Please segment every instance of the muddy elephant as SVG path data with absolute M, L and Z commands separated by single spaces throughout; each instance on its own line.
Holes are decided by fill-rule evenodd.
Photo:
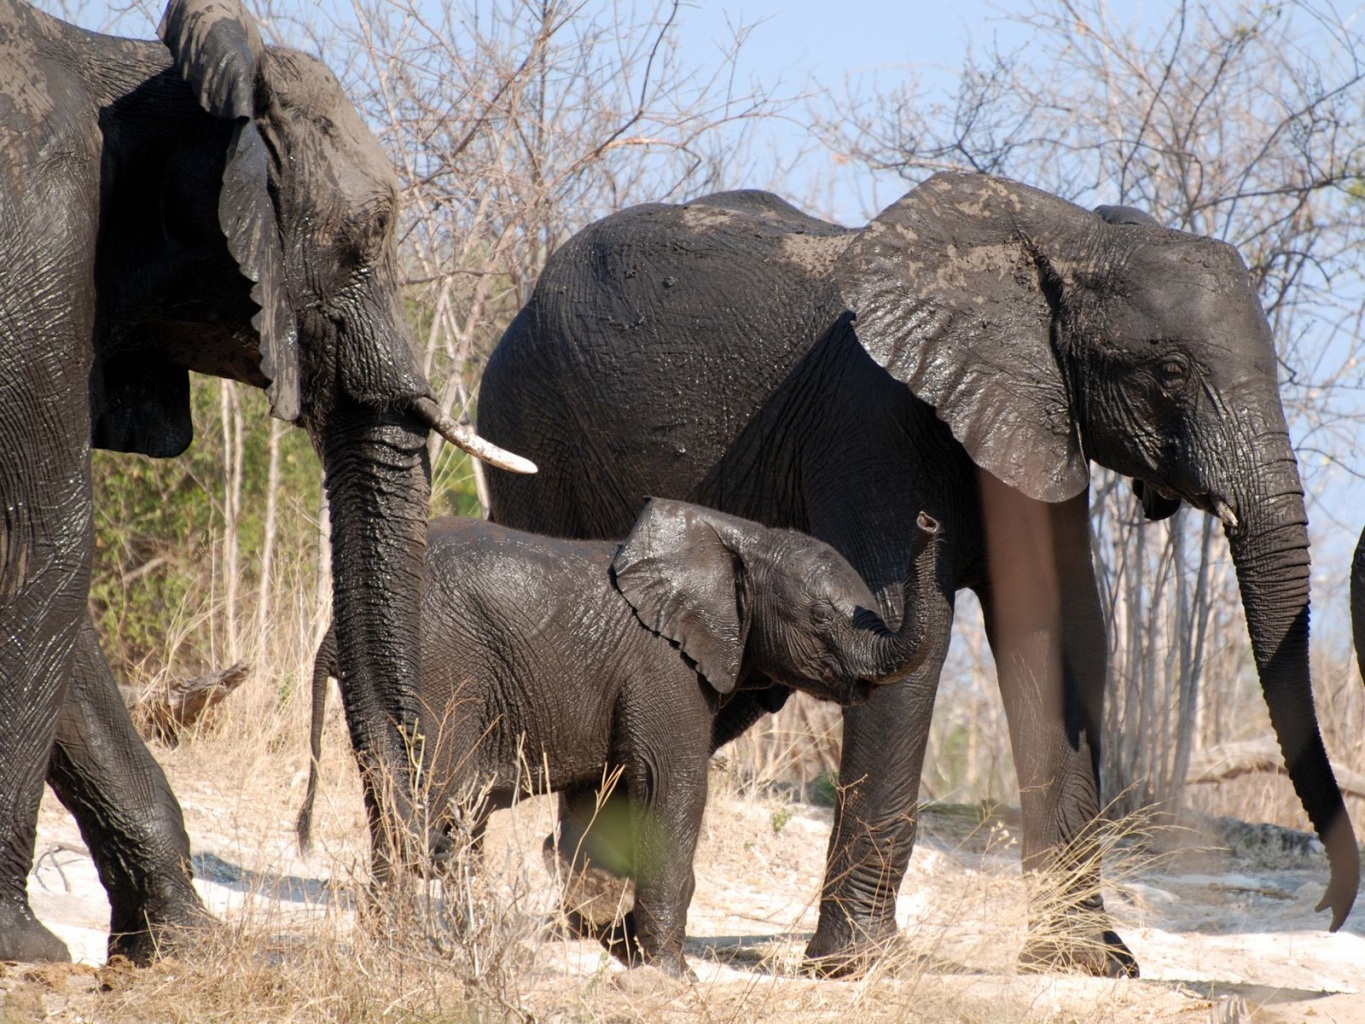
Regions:
M 636 883 L 634 907 L 607 944 L 626 963 L 648 963 L 674 975 L 687 972 L 681 944 L 694 883 L 692 860 L 701 826 L 716 716 L 734 697 L 780 685 L 847 705 L 866 701 L 873 687 L 900 679 L 917 669 L 925 639 L 940 628 L 941 601 L 912 602 L 894 631 L 873 611 L 874 597 L 844 558 L 823 542 L 681 502 L 651 499 L 623 543 L 572 541 L 514 531 L 471 518 L 434 520 L 429 533 L 421 685 L 424 736 L 432 747 L 433 808 L 478 802 L 466 812 L 477 842 L 490 810 L 509 806 L 519 793 L 572 792 L 591 795 L 618 770 L 632 810 L 627 866 Z M 335 674 L 336 644 L 329 633 L 315 659 L 311 737 L 312 767 L 298 828 L 306 847 L 315 792 L 327 678 Z M 914 558 L 904 569 L 910 592 L 936 589 L 935 552 L 939 525 L 921 517 Z
M 1108 653 L 1089 534 L 1089 463 L 1130 476 L 1150 519 L 1170 514 L 1182 500 L 1222 521 L 1237 572 L 1257 671 L 1294 787 L 1327 849 L 1332 873 L 1323 903 L 1337 929 L 1353 905 L 1359 877 L 1355 838 L 1319 734 L 1308 671 L 1309 556 L 1302 489 L 1279 395 L 1271 332 L 1244 263 L 1230 245 L 1161 227 L 1122 208 L 1095 213 L 1021 184 L 985 175 L 945 173 L 931 177 L 858 230 L 819 221 L 769 193 L 745 191 L 627 209 L 589 226 L 558 249 L 489 361 L 481 387 L 480 428 L 489 439 L 555 465 L 535 479 L 494 472 L 488 482 L 495 521 L 581 538 L 619 535 L 648 495 L 672 496 L 821 537 L 847 557 L 894 620 L 903 602 L 900 576 L 918 509 L 953 527 L 939 564 L 939 600 L 950 609 L 959 588 L 980 595 L 1022 793 L 1024 866 L 1068 872 L 1068 899 L 1036 909 L 1023 963 L 1134 975 L 1138 966 L 1103 911 L 1092 835 L 1100 806 L 1100 744 Z M 917 677 L 845 712 L 840 795 L 809 963 L 823 971 L 855 969 L 895 935 L 894 902 L 914 842 L 916 796 L 950 615 Z
M 44 778 L 49 777 L 80 820 L 112 899 L 110 950 L 145 960 L 162 929 L 198 919 L 202 912 L 188 880 L 189 849 L 171 791 L 127 721 L 109 719 L 112 679 L 88 625 L 86 608 L 92 549 L 91 447 L 172 457 L 191 443 L 189 371 L 234 379 L 266 390 L 273 414 L 307 429 L 323 462 L 333 527 L 334 591 L 348 721 L 365 772 L 407 771 L 403 732 L 416 720 L 417 625 L 429 491 L 427 432 L 435 426 L 459 443 L 481 447 L 439 411 L 414 355 L 400 300 L 394 232 L 398 183 L 380 148 L 326 66 L 303 53 L 263 45 L 258 27 L 236 0 L 173 0 L 161 22 L 159 43 L 84 32 L 14 0 L 0 0 L 0 506 L 0 930 L 0 960 L 64 960 L 65 946 L 32 915 L 25 889 Z

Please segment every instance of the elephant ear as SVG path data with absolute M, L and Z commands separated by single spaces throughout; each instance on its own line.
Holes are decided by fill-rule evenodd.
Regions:
M 193 440 L 188 372 L 182 368 L 138 353 L 131 353 L 108 361 L 97 357 L 91 369 L 91 447 L 110 451 L 135 452 L 158 458 L 178 457 Z
M 1035 225 L 1081 227 L 1080 217 L 1098 224 L 1094 215 L 1024 185 L 984 175 L 941 173 L 919 186 L 871 221 L 840 259 L 833 273 L 848 308 L 855 314 L 854 331 L 871 357 L 934 409 L 979 466 L 1033 499 L 1055 503 L 1077 495 L 1088 485 L 1088 467 L 1074 419 L 1067 384 L 1052 342 L 1052 321 L 1061 289 L 1055 271 L 1034 238 Z
M 719 515 L 685 503 L 651 498 L 612 561 L 612 579 L 645 627 L 676 644 L 713 688 L 721 693 L 732 693 L 737 683 L 750 623 L 739 592 L 739 557 L 726 540 Z
M 277 216 L 268 188 L 271 157 L 256 121 L 258 98 L 266 95 L 262 66 L 265 51 L 257 25 L 237 0 L 170 0 L 158 31 L 170 51 L 176 68 L 207 113 L 234 122 L 223 173 L 217 216 L 230 252 L 243 274 L 252 282 L 251 297 L 260 310 L 251 321 L 260 341 L 260 367 L 271 383 L 266 389 L 274 416 L 295 421 L 300 411 L 298 351 L 296 317 L 287 292 Z

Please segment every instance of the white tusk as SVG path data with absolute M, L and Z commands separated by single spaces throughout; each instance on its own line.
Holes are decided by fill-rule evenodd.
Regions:
M 1236 530 L 1239 525 L 1239 519 L 1231 507 L 1221 498 L 1213 496 L 1213 511 L 1222 522 L 1226 530 L 1231 531 Z
M 428 397 L 415 399 L 412 409 L 432 429 L 441 434 L 444 438 L 464 451 L 488 464 L 514 473 L 535 474 L 539 468 L 530 460 L 502 449 L 478 435 L 473 429 L 457 422 L 442 412 L 434 400 Z

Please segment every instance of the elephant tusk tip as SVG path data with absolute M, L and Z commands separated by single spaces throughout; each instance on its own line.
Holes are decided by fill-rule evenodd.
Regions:
M 482 437 L 465 424 L 458 423 L 442 411 L 432 398 L 424 396 L 414 401 L 412 408 L 427 426 L 467 453 L 489 464 L 514 473 L 529 475 L 538 473 L 538 466 L 531 460 L 503 449 Z
M 1228 532 L 1234 531 L 1240 526 L 1240 521 L 1234 510 L 1222 498 L 1215 498 L 1213 510 Z
M 538 473 L 538 465 L 531 460 L 510 452 L 505 455 L 507 464 L 503 468 L 515 473 L 529 475 Z

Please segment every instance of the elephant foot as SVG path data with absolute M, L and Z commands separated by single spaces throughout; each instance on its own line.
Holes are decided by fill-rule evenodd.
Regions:
M 107 952 L 109 959 L 120 956 L 137 966 L 146 966 L 160 958 L 177 954 L 192 946 L 219 923 L 206 909 L 191 886 L 187 886 L 188 892 L 182 892 L 153 906 L 143 906 L 133 913 L 115 911 L 112 917 Z
M 695 982 L 697 978 L 684 957 L 680 937 L 666 943 L 664 948 L 641 939 L 636 923 L 635 912 L 631 911 L 607 927 L 595 926 L 596 937 L 613 956 L 626 967 L 647 972 L 657 972 L 677 981 Z
M 876 963 L 882 959 L 896 942 L 898 935 L 894 918 L 888 918 L 875 921 L 858 921 L 839 914 L 840 920 L 831 922 L 832 915 L 822 913 L 817 931 L 807 945 L 802 969 L 818 977 L 831 978 L 853 978 L 863 975 Z
M 1050 926 L 1031 933 L 1019 957 L 1019 970 L 1031 973 L 1074 973 L 1107 978 L 1139 978 L 1139 966 L 1133 954 L 1115 931 L 1093 922 L 1094 914 L 1085 914 L 1091 921 L 1078 921 L 1074 917 L 1056 921 Z
M 67 947 L 58 937 L 35 918 L 26 904 L 22 906 L 11 905 L 0 907 L 0 961 L 41 962 L 69 962 L 71 958 Z

